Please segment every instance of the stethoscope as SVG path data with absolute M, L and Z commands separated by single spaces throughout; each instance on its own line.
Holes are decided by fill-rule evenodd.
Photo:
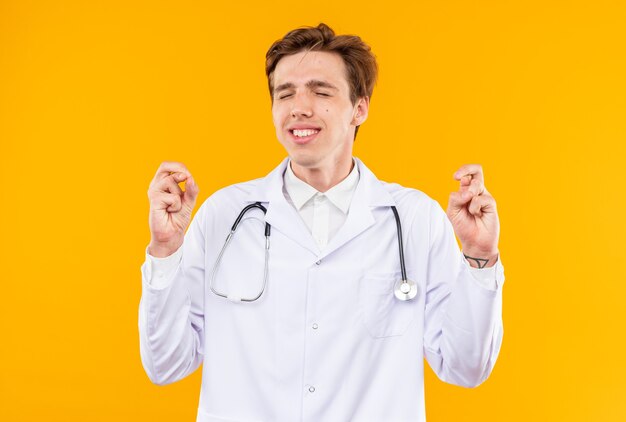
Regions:
M 259 201 L 243 208 L 234 223 L 217 258 L 211 274 L 210 285 L 211 291 L 218 296 L 237 302 L 253 302 L 260 298 L 264 292 L 267 285 L 271 227 L 269 223 L 265 222 L 265 249 L 264 272 L 262 288 L 256 296 L 247 298 L 241 297 L 236 297 L 216 290 L 214 286 L 214 280 L 223 256 L 227 247 L 232 240 L 238 226 L 247 212 L 254 208 L 259 208 L 265 215 L 267 210 Z M 402 278 L 395 283 L 394 288 L 394 294 L 397 299 L 404 301 L 412 300 L 417 296 L 418 290 L 416 283 L 407 279 L 404 256 L 401 225 L 398 213 L 395 206 L 390 206 L 395 218 L 397 229 L 398 242 L 401 272 Z

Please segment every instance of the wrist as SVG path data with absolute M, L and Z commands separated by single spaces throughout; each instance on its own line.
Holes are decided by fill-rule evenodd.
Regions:
M 499 256 L 499 252 L 497 250 L 488 252 L 472 250 L 463 250 L 463 254 L 466 260 L 472 268 L 477 268 L 482 269 L 491 267 L 495 265 L 497 261 Z
M 150 255 L 157 258 L 163 258 L 167 257 L 171 255 L 178 250 L 183 243 L 183 238 L 164 242 L 160 242 L 152 240 L 148 246 L 147 252 Z

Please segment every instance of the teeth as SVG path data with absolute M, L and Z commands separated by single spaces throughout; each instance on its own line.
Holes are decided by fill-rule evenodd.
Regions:
M 300 130 L 294 129 L 293 132 L 294 135 L 298 137 L 302 137 L 309 136 L 311 135 L 320 132 L 317 130 L 309 130 L 311 129 L 304 130 Z

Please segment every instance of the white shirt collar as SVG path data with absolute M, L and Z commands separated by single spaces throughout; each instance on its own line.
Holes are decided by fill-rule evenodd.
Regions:
M 357 165 L 353 158 L 353 168 L 349 175 L 339 183 L 323 194 L 311 186 L 297 177 L 293 172 L 291 168 L 291 161 L 288 162 L 284 177 L 284 185 L 287 192 L 297 210 L 299 210 L 312 198 L 317 194 L 324 195 L 338 208 L 345 214 L 347 214 L 353 195 L 359 180 L 359 173 Z

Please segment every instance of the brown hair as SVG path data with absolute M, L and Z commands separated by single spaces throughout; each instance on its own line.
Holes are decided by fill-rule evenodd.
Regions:
M 356 35 L 342 35 L 336 36 L 333 30 L 323 22 L 316 27 L 306 26 L 290 31 L 281 39 L 275 41 L 266 53 L 266 64 L 265 68 L 268 81 L 269 90 L 273 102 L 273 73 L 278 63 L 284 56 L 296 54 L 302 51 L 321 51 L 338 53 L 344 61 L 347 73 L 346 78 L 350 88 L 350 100 L 354 106 L 358 99 L 366 96 L 371 99 L 373 88 L 377 79 L 378 69 L 376 59 L 369 46 Z M 355 133 L 355 138 L 358 130 L 357 126 Z

